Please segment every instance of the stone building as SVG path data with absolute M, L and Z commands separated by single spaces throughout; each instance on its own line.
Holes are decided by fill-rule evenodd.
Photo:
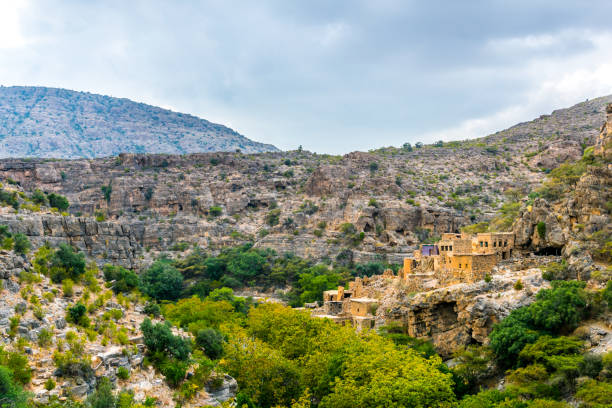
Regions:
M 443 234 L 440 241 L 433 245 L 423 245 L 414 253 L 413 257 L 405 258 L 403 268 L 400 275 L 404 280 L 413 280 L 415 275 L 431 273 L 435 274 L 437 279 L 442 282 L 473 282 L 484 278 L 498 262 L 512 258 L 514 246 L 514 233 L 496 232 L 493 233 L 463 234 L 447 233 Z
M 364 295 L 363 282 L 367 283 L 367 278 L 361 279 L 356 277 L 356 280 L 349 283 L 349 289 L 345 290 L 341 285 L 338 289 L 325 291 L 323 295 L 323 306 L 322 311 L 315 311 L 314 316 L 328 318 L 340 324 L 351 324 L 358 329 L 368 329 L 374 326 L 375 313 L 379 303 L 377 299 L 370 298 Z M 387 277 L 394 277 L 393 273 L 389 271 L 385 271 Z

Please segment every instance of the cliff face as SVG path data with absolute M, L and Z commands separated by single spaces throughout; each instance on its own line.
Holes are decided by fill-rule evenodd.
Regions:
M 587 278 L 592 270 L 597 267 L 597 261 L 610 256 L 605 254 L 605 246 L 612 236 L 611 208 L 612 196 L 612 169 L 610 151 L 612 140 L 612 105 L 607 106 L 607 119 L 593 149 L 595 160 L 593 165 L 587 165 L 586 169 L 579 179 L 560 199 L 550 202 L 543 199 L 536 199 L 532 205 L 525 206 L 514 224 L 513 229 L 516 235 L 516 244 L 536 253 L 561 254 L 568 259 L 571 272 L 576 276 Z
M 465 225 L 490 219 L 504 201 L 508 190 L 527 194 L 545 178 L 544 167 L 574 156 L 577 140 L 596 140 L 597 128 L 590 123 L 603 112 L 606 98 L 599 98 L 528 122 L 479 140 L 446 143 L 443 147 L 426 146 L 419 148 L 385 148 L 369 152 L 354 152 L 341 157 L 299 151 L 245 155 L 240 153 L 209 153 L 181 155 L 122 154 L 116 157 L 85 160 L 0 159 L 0 178 L 7 189 L 9 180 L 20 185 L 19 190 L 30 195 L 35 189 L 62 194 L 70 200 L 69 217 L 21 210 L 16 218 L 4 211 L 4 222 L 30 235 L 35 242 L 68 240 L 102 261 L 106 259 L 136 268 L 149 254 L 170 249 L 176 242 L 199 245 L 213 252 L 227 246 L 252 241 L 258 246 L 318 259 L 336 257 L 339 253 L 357 262 L 379 259 L 398 262 L 422 241 L 445 232 L 457 231 Z M 533 238 L 533 225 L 525 226 L 526 236 Z M 20 226 L 16 219 L 24 219 L 27 226 Z

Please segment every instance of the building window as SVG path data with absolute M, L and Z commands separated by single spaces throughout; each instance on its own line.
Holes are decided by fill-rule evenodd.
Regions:
M 452 246 L 449 246 L 449 251 L 452 251 Z
M 483 247 L 484 246 L 483 241 L 479 241 L 480 248 L 481 247 Z
M 495 240 L 493 243 L 493 247 L 496 247 L 497 242 Z
M 504 247 L 507 247 L 507 241 L 504 241 Z

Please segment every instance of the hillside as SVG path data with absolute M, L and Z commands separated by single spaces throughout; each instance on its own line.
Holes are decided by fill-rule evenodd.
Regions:
M 73 217 L 24 211 L 18 215 L 4 212 L 2 220 L 39 241 L 66 239 L 92 255 L 138 268 L 147 259 L 145 248 L 154 252 L 168 250 L 178 241 L 198 245 L 212 251 L 246 242 L 315 259 L 335 259 L 340 253 L 359 263 L 379 259 L 398 262 L 421 242 L 472 223 L 488 221 L 502 208 L 506 209 L 506 225 L 517 215 L 518 207 L 507 203 L 535 189 L 550 170 L 566 160 L 578 160 L 582 155 L 583 143 L 593 144 L 605 115 L 604 105 L 612 96 L 593 100 L 482 139 L 418 147 L 386 148 L 367 153 L 356 152 L 341 156 L 318 155 L 304 151 L 276 152 L 247 155 L 240 153 L 214 153 L 183 155 L 156 155 L 132 154 L 89 160 L 4 159 L 0 161 L 0 178 L 17 182 L 25 193 L 38 189 L 66 196 L 71 204 L 68 211 Z M 518 129 L 531 129 L 528 141 Z M 564 131 L 571 124 L 575 131 Z
M 342 157 L 323 156 L 301 151 L 252 154 L 218 153 L 179 155 L 122 154 L 116 157 L 85 160 L 5 159 L 0 162 L 0 342 L 0 404 L 22 408 L 99 407 L 117 408 L 225 406 L 315 408 L 402 406 L 454 407 L 599 408 L 612 405 L 612 294 L 611 267 L 612 105 L 585 108 L 583 104 L 480 140 L 352 153 Z M 398 263 L 421 243 L 436 242 L 442 233 L 466 228 L 473 231 L 511 230 L 513 251 L 483 276 L 455 270 L 402 269 Z M 576 131 L 544 131 L 550 123 L 572 123 Z M 605 125 L 593 128 L 588 110 Z M 345 303 L 355 324 L 346 320 Z M 353 306 L 368 304 L 367 312 Z
M 239 150 L 250 153 L 278 150 L 273 146 L 255 142 L 226 127 L 186 114 L 179 113 L 125 99 L 55 88 L 14 86 L 16 87 L 0 87 L 0 157 L 92 158 L 116 155 L 123 152 L 140 153 L 161 153 L 180 154 L 200 152 L 233 151 Z

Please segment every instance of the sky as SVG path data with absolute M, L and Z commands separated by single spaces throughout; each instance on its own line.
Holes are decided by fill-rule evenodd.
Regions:
M 570 1 L 505 1 L 285 0 L 230 1 L 224 0 L 119 0 L 115 1 L 47 0 L 0 0 L 0 84 L 50 86 L 121 97 L 195 115 L 230 127 L 252 139 L 288 150 L 301 146 L 308 151 L 338 154 L 406 143 L 458 140 L 483 136 L 544 114 L 595 97 L 612 94 L 612 2 L 608 0 Z

